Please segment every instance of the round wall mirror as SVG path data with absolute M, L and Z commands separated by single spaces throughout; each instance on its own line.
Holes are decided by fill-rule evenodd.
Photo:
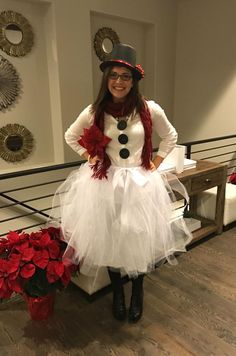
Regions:
M 12 11 L 4 11 L 0 13 L 0 48 L 9 55 L 18 57 L 26 55 L 31 49 L 33 45 L 34 36 L 33 33 L 32 28 L 30 24 L 26 18 L 19 13 Z
M 0 129 L 0 157 L 9 162 L 13 162 L 20 161 L 26 158 L 32 151 L 34 145 L 34 141 L 33 136 L 29 130 L 25 127 L 21 125 L 17 124 L 8 124 Z
M 10 151 L 14 152 L 18 151 L 22 148 L 23 144 L 23 137 L 19 135 L 16 135 L 12 134 L 7 136 L 5 142 L 6 146 Z
M 104 52 L 109 54 L 110 53 L 111 53 L 113 48 L 113 44 L 111 40 L 109 38 L 105 38 L 102 43 L 102 48 Z
M 108 59 L 111 52 L 112 52 L 114 45 L 120 43 L 119 37 L 118 36 L 116 32 L 110 28 L 106 27 L 102 27 L 104 28 L 99 29 L 95 35 L 94 40 L 94 47 L 96 54 L 101 61 L 104 61 Z
M 17 25 L 13 24 L 10 24 L 6 26 L 5 31 L 5 35 L 8 41 L 13 44 L 17 44 L 21 43 L 21 42 L 23 38 L 23 34 L 21 30 Z

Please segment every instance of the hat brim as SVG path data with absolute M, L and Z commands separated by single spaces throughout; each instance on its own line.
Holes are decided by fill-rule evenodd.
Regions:
M 120 66 L 124 66 L 131 70 L 136 79 L 139 80 L 142 78 L 142 75 L 138 69 L 133 66 L 129 63 L 125 61 L 121 60 L 107 60 L 109 61 L 105 61 L 100 64 L 100 69 L 103 71 L 108 67 L 116 65 Z

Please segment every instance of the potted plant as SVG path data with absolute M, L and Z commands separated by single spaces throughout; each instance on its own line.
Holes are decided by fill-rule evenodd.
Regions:
M 62 257 L 67 245 L 60 237 L 60 229 L 52 227 L 28 234 L 24 232 L 10 232 L 6 237 L 0 238 L 0 298 L 10 298 L 13 293 L 21 293 L 27 302 L 30 314 L 33 319 L 41 320 L 46 318 L 53 312 L 53 308 L 56 289 L 60 290 L 66 287 L 70 281 L 72 272 L 76 270 L 77 266 L 68 263 Z

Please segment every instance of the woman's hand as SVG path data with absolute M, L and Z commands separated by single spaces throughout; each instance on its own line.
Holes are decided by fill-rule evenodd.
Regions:
M 164 158 L 158 155 L 151 161 L 150 162 L 150 169 L 152 172 L 156 170 L 160 165 L 164 159 Z
M 152 162 L 154 161 L 150 161 L 150 168 L 151 172 L 154 172 L 156 169 L 156 167 L 154 163 Z
M 84 152 L 84 155 L 83 153 L 82 157 L 87 160 L 89 164 L 94 165 L 99 161 L 101 161 L 101 160 L 97 155 L 93 157 L 92 157 L 87 153 L 89 152 Z
M 88 159 L 89 164 L 94 165 L 98 162 L 102 160 L 97 156 L 97 155 L 93 157 L 92 157 L 89 155 L 87 159 Z

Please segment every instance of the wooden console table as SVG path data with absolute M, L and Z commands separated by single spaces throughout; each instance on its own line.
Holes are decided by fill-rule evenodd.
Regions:
M 201 220 L 201 228 L 193 232 L 193 240 L 190 242 L 192 243 L 200 239 L 213 233 L 221 234 L 223 229 L 223 216 L 224 212 L 225 190 L 226 181 L 227 173 L 227 166 L 208 161 L 202 160 L 198 160 L 196 168 L 188 169 L 177 175 L 179 179 L 184 185 L 190 197 L 189 213 L 191 217 Z M 217 186 L 216 207 L 215 214 L 215 218 L 213 221 L 201 217 L 197 215 L 197 204 L 198 194 L 203 191 L 216 186 Z

